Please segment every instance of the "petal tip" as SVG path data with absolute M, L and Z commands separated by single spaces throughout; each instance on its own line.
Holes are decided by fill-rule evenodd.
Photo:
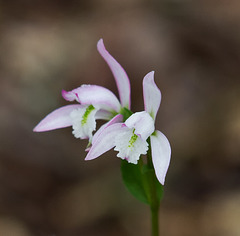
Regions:
M 65 90 L 62 90 L 62 97 L 67 101 L 73 101 L 78 99 L 77 94 L 73 93 L 74 89 L 73 91 L 69 91 L 69 92 Z
M 38 132 L 37 127 L 36 127 L 31 131 L 35 132 Z
M 90 149 L 87 155 L 84 160 L 87 161 L 91 161 L 89 160 L 95 159 L 89 155 Z
M 66 90 L 62 90 L 61 92 L 62 96 L 65 100 L 68 100 L 68 95 L 67 97 L 68 92 Z
M 102 44 L 103 43 L 103 39 L 101 38 L 100 38 L 97 44 Z
M 48 131 L 44 129 L 39 125 L 37 125 L 33 130 L 33 132 L 41 132 Z
M 154 82 L 154 77 L 155 71 L 150 71 L 152 72 L 147 73 L 145 77 L 144 78 L 143 82 L 148 80 L 152 82 Z
M 155 73 L 155 71 L 152 71 L 147 74 L 149 74 L 154 75 Z
M 105 48 L 104 43 L 102 38 L 98 41 L 97 46 L 98 51 L 105 50 Z
M 165 184 L 165 178 L 163 179 L 159 179 L 158 177 L 158 180 L 162 186 L 163 185 Z
M 42 121 L 36 125 L 33 129 L 33 132 L 43 132 L 44 131 L 42 125 Z

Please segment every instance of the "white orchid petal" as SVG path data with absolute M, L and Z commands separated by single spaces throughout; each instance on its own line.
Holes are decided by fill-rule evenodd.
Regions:
M 152 71 L 145 76 L 143 80 L 143 91 L 144 103 L 145 111 L 146 111 L 153 117 L 154 121 L 160 105 L 161 99 L 161 93 L 159 89 L 156 85 L 154 81 L 154 72 Z
M 61 128 L 72 126 L 72 120 L 70 116 L 70 114 L 73 110 L 83 107 L 80 105 L 76 104 L 74 105 L 70 105 L 64 106 L 55 110 L 45 117 L 33 130 L 35 132 L 41 132 L 48 131 Z
M 116 155 L 122 159 L 126 159 L 129 163 L 137 164 L 141 154 L 145 155 L 147 152 L 148 148 L 148 144 L 146 140 L 144 140 L 140 137 L 134 133 L 134 129 L 126 129 L 125 131 L 118 134 L 115 139 L 115 143 L 116 147 L 113 149 L 120 152 Z
M 91 140 L 93 131 L 96 130 L 96 120 L 95 115 L 97 111 L 97 109 L 92 105 L 88 105 L 90 106 L 85 106 L 81 108 L 76 109 L 71 112 L 70 116 L 72 120 L 72 126 L 73 130 L 72 132 L 73 134 L 76 138 L 87 139 L 89 138 Z
M 103 109 L 109 111 L 114 111 L 119 112 L 121 107 L 121 106 L 116 96 L 109 90 L 101 86 L 93 85 L 82 85 L 80 87 L 68 92 L 64 90 L 62 92 L 62 96 L 63 96 L 65 100 L 70 101 L 76 100 L 78 102 L 83 105 L 88 105 L 92 104 L 94 106 L 100 108 L 98 109 Z
M 162 185 L 164 185 L 165 179 L 166 174 L 170 163 L 171 153 L 171 149 L 170 144 L 168 140 L 164 134 L 157 130 L 154 134 L 150 136 L 151 146 L 152 154 L 152 158 L 153 164 L 157 178 Z
M 147 139 L 154 131 L 154 122 L 152 118 L 146 111 L 141 111 L 143 112 L 137 112 L 133 114 L 125 121 L 125 125 L 129 128 L 134 128 L 136 134 L 140 135 L 143 140 Z
M 117 86 L 121 103 L 123 107 L 130 109 L 130 82 L 128 77 L 125 71 L 122 67 L 109 53 L 106 49 L 105 47 L 102 39 L 100 39 L 97 44 L 97 48 L 100 54 L 104 59 L 109 66 L 114 76 Z
M 118 133 L 123 131 L 126 127 L 127 130 L 127 127 L 123 126 L 122 127 L 122 123 L 117 123 L 113 124 L 104 129 L 103 130 L 98 136 L 96 140 L 93 142 L 92 146 L 89 151 L 85 159 L 86 160 L 91 160 L 96 158 L 113 148 L 115 144 L 115 138 Z

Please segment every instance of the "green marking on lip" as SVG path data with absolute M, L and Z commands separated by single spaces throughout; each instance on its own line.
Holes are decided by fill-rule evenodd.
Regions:
M 128 148 L 129 146 L 129 148 L 133 146 L 133 145 L 136 141 L 138 137 L 134 132 L 129 142 Z
M 89 105 L 86 109 L 86 110 L 83 116 L 82 117 L 81 125 L 84 126 L 82 125 L 86 124 L 88 116 L 89 116 L 91 112 L 95 109 L 93 105 Z

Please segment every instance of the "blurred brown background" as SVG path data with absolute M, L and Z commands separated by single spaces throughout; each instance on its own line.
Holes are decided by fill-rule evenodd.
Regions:
M 150 231 L 150 217 L 148 207 L 134 199 L 127 191 L 121 182 L 120 161 L 113 150 L 94 161 L 84 162 L 86 141 L 77 140 L 72 136 L 70 128 L 44 133 L 33 133 L 32 129 L 43 117 L 56 108 L 68 104 L 61 96 L 61 89 L 70 90 L 83 84 L 98 84 L 117 92 L 116 86 L 112 75 L 106 64 L 97 52 L 96 43 L 102 36 L 106 47 L 127 71 L 132 84 L 132 107 L 135 112 L 143 109 L 142 92 L 142 79 L 146 73 L 155 70 L 155 81 L 161 90 L 163 98 L 157 119 L 156 128 L 164 132 L 171 142 L 172 150 L 172 159 L 166 181 L 165 195 L 161 208 L 161 234 L 169 236 L 240 236 L 240 108 L 240 3 L 236 0 L 217 0 L 192 1 L 182 0 L 90 0 L 86 1 L 74 0 L 34 0 L 10 0 L 0 2 L 0 137 L 0 235 L 7 236 L 86 236 L 129 235 L 147 236 Z

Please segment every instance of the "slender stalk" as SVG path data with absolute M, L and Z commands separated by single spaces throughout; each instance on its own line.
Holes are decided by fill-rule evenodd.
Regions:
M 152 236 L 159 236 L 159 207 L 151 207 L 151 220 L 152 232 Z
M 151 208 L 151 220 L 152 232 L 152 236 L 159 236 L 159 212 L 160 204 L 157 198 L 157 195 L 156 186 L 154 182 L 154 178 L 152 178 L 152 187 L 151 192 L 152 200 L 150 208 Z
M 157 195 L 156 177 L 155 176 L 154 171 L 153 171 L 149 179 L 150 184 L 151 188 L 151 201 L 150 205 L 151 211 L 151 220 L 152 232 L 152 236 L 159 236 L 159 210 L 160 204 Z M 148 140 L 149 145 L 149 149 L 147 153 L 147 164 L 149 167 L 150 168 L 154 170 L 152 160 L 151 149 L 150 140 Z

